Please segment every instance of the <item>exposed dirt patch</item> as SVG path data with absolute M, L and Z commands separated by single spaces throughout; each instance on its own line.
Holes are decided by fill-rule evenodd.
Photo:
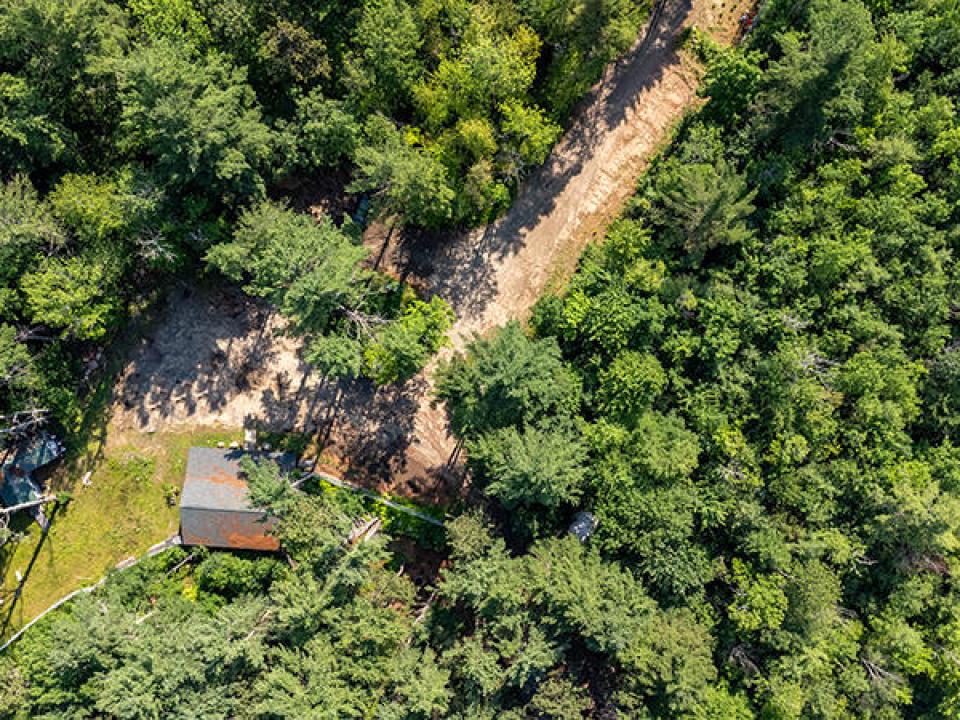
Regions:
M 420 376 L 399 387 L 376 388 L 369 382 L 338 383 L 323 379 L 301 360 L 301 341 L 285 332 L 284 320 L 261 303 L 244 296 L 238 289 L 183 288 L 171 294 L 153 329 L 143 337 L 118 381 L 111 421 L 114 432 L 155 431 L 185 426 L 238 428 L 250 420 L 277 431 L 304 430 L 318 433 L 332 442 L 328 452 L 349 459 L 346 475 L 374 487 L 386 488 L 392 479 L 404 475 L 403 494 L 444 502 L 451 500 L 444 474 L 411 465 L 406 458 L 417 410 L 425 401 L 426 381 Z
M 525 182 L 512 209 L 504 218 L 481 230 L 431 239 L 427 244 L 389 243 L 379 261 L 382 266 L 449 300 L 458 316 L 445 357 L 472 338 L 514 318 L 524 318 L 553 277 L 570 273 L 584 245 L 600 235 L 628 199 L 643 168 L 685 112 L 695 106 L 699 69 L 676 46 L 683 29 L 693 24 L 729 42 L 734 36 L 745 4 L 707 0 L 666 0 L 655 14 L 643 39 L 629 55 L 609 68 L 546 163 Z M 301 360 L 299 341 L 284 334 L 283 320 L 237 291 L 202 291 L 185 289 L 173 295 L 154 332 L 145 337 L 126 368 L 118 392 L 114 423 L 125 429 L 158 429 L 186 424 L 240 426 L 249 416 L 275 429 L 315 429 L 330 440 L 332 451 L 346 461 L 354 480 L 424 501 L 445 502 L 459 492 L 456 451 L 443 411 L 430 401 L 434 364 L 404 386 L 377 390 L 366 383 L 330 383 L 316 376 Z M 384 247 L 382 231 L 368 238 L 377 255 Z
M 399 536 L 390 541 L 390 550 L 402 561 L 402 572 L 420 587 L 435 585 L 441 570 L 449 565 L 446 553 L 421 547 L 413 538 Z

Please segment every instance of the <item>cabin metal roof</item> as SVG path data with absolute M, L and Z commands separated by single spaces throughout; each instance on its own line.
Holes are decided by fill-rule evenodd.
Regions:
M 242 458 L 269 459 L 288 469 L 294 466 L 294 456 L 287 454 L 248 453 L 238 449 L 192 447 L 188 454 L 186 475 L 180 503 L 181 535 L 184 544 L 238 549 L 275 550 L 280 546 L 277 539 L 269 533 L 274 524 L 261 509 L 251 507 L 249 503 L 248 485 L 242 474 L 240 463 Z
M 238 449 L 192 447 L 189 451 L 185 478 L 180 505 L 185 507 L 226 511 L 259 513 L 263 511 L 249 506 L 247 481 L 242 477 L 240 462 L 243 457 L 250 457 L 256 460 L 269 459 L 286 468 L 293 467 L 292 456 L 281 454 L 248 453 Z

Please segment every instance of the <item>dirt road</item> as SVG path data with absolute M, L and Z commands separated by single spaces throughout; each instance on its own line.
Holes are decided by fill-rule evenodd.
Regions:
M 697 68 L 676 49 L 682 28 L 693 25 L 731 41 L 743 4 L 713 0 L 665 0 L 652 18 L 645 35 L 629 55 L 608 69 L 545 165 L 526 180 L 509 214 L 487 228 L 449 238 L 430 256 L 430 264 L 419 281 L 452 303 L 458 318 L 451 334 L 452 350 L 460 349 L 473 335 L 525 316 L 553 277 L 571 271 L 584 245 L 599 235 L 623 207 L 645 165 L 683 113 L 696 103 Z M 442 409 L 431 405 L 431 368 L 404 386 L 376 391 L 360 382 L 338 387 L 321 383 L 298 358 L 298 342 L 282 334 L 281 320 L 232 292 L 225 296 L 189 291 L 172 300 L 154 334 L 135 352 L 120 385 L 113 421 L 126 428 L 154 429 L 183 423 L 239 425 L 249 416 L 278 427 L 324 427 L 328 419 L 336 418 L 331 436 L 339 456 L 348 459 L 357 480 L 404 494 L 440 500 L 456 490 L 446 469 L 454 446 Z

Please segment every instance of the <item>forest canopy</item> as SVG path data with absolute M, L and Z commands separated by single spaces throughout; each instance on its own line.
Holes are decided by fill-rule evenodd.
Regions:
M 176 552 L 119 578 L 40 625 L 0 661 L 6 717 L 454 718 L 458 720 L 619 718 L 928 720 L 960 716 L 960 535 L 960 344 L 956 309 L 960 306 L 960 11 L 953 0 L 768 0 L 743 44 L 727 49 L 692 31 L 687 47 L 704 61 L 703 103 L 644 175 L 626 211 L 585 254 L 568 285 L 540 301 L 528 326 L 512 322 L 443 363 L 435 387 L 466 450 L 479 506 L 447 522 L 447 562 L 430 584 L 417 586 L 398 570 L 401 559 L 382 537 L 351 543 L 353 520 L 364 512 L 350 497 L 307 486 L 299 493 L 267 466 L 251 470 L 254 498 L 274 514 L 289 562 L 213 554 L 185 567 Z M 404 193 L 429 187 L 445 217 L 456 218 L 464 198 L 447 173 L 480 164 L 494 125 L 530 129 L 526 153 L 550 145 L 543 125 L 560 121 L 579 72 L 601 58 L 579 42 L 602 36 L 618 47 L 637 19 L 617 3 L 409 4 L 384 0 L 353 11 L 329 9 L 322 22 L 354 21 L 362 36 L 282 33 L 297 52 L 277 53 L 278 31 L 257 13 L 208 16 L 198 4 L 130 3 L 140 34 L 148 27 L 246 62 L 254 88 L 280 58 L 329 58 L 285 65 L 286 82 L 254 93 L 264 112 L 300 112 L 310 95 L 283 97 L 281 87 L 322 86 L 344 65 L 343 94 L 308 101 L 334 128 L 311 127 L 315 157 L 344 159 L 338 148 L 354 148 L 357 187 L 371 188 L 393 167 L 411 181 L 378 201 L 407 204 Z M 111 293 L 78 295 L 117 226 L 146 239 L 171 188 L 156 176 L 132 169 L 90 181 L 124 208 L 92 224 L 59 187 L 50 196 L 19 175 L 0 193 L 0 211 L 15 219 L 3 232 L 1 271 L 30 279 L 2 296 L 21 312 L 48 312 L 45 303 L 75 301 L 84 321 L 50 328 L 67 339 L 100 331 L 116 311 Z M 209 251 L 210 260 L 266 297 L 276 292 L 270 234 L 250 234 L 259 214 L 286 212 L 270 202 L 246 208 L 231 236 Z M 16 157 L 62 163 L 83 124 L 54 115 L 12 134 L 27 139 Z M 13 325 L 0 326 L 0 359 L 11 387 L 38 383 Z M 328 297 L 307 306 L 287 290 L 273 300 L 324 336 Z M 337 263 L 356 249 L 325 224 L 298 232 L 305 248 L 321 242 Z M 104 77 L 100 62 L 42 73 L 49 84 Z M 70 45 L 107 54 L 130 40 L 99 30 Z M 30 118 L 40 94 L 20 80 L 0 86 Z M 88 118 L 113 97 L 114 81 L 74 100 Z M 583 544 L 566 530 L 580 510 L 596 517 L 595 533 Z M 444 51 L 444 23 L 456 23 L 463 45 Z M 265 37 L 261 53 L 243 56 L 244 37 Z M 230 111 L 258 123 L 240 92 Z M 256 152 L 236 159 L 237 179 L 256 164 Z M 421 134 L 397 128 L 399 117 L 419 118 Z M 160 6 L 183 13 L 172 20 L 150 15 Z M 353 125 L 356 109 L 386 103 Z M 2 26 L 2 37 L 15 37 L 20 21 Z M 153 246 L 127 239 L 141 253 Z

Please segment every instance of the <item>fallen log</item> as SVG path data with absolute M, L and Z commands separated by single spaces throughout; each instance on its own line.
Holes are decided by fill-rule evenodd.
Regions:
M 57 495 L 45 495 L 31 501 L 14 505 L 8 507 L 0 508 L 0 512 L 8 516 L 13 513 L 22 510 L 43 505 L 57 500 Z

